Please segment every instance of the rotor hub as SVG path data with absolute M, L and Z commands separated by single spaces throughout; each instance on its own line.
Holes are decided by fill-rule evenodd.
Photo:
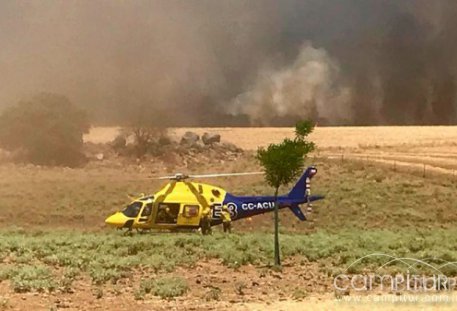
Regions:
M 169 178 L 172 180 L 181 181 L 189 178 L 189 175 L 181 173 L 176 173 L 173 177 Z

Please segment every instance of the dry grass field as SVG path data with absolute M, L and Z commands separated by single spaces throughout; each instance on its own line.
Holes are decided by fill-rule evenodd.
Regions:
M 315 155 L 320 157 L 339 158 L 343 157 L 363 161 L 368 161 L 401 169 L 402 168 L 423 171 L 425 166 L 426 172 L 456 175 L 457 165 L 457 126 L 378 126 L 374 127 L 317 127 L 310 137 L 318 147 Z M 193 131 L 201 135 L 205 132 L 212 132 L 221 134 L 223 141 L 230 142 L 246 150 L 255 150 L 259 147 L 279 141 L 285 137 L 294 137 L 293 128 L 177 128 L 169 130 L 170 136 L 178 140 L 186 131 Z M 85 140 L 96 143 L 105 143 L 111 141 L 118 134 L 120 129 L 115 127 L 92 128 L 90 133 L 86 135 Z
M 452 310 L 455 304 L 366 304 L 336 301 L 332 286 L 332 276 L 349 262 L 368 253 L 383 252 L 420 258 L 433 256 L 457 262 L 457 230 L 457 178 L 453 173 L 457 166 L 457 127 L 318 127 L 312 137 L 319 149 L 306 160 L 317 165 L 320 172 L 313 181 L 313 192 L 326 195 L 326 199 L 317 203 L 307 222 L 300 222 L 287 210 L 281 211 L 282 249 L 285 266 L 282 274 L 269 269 L 272 256 L 271 214 L 267 214 L 234 223 L 235 235 L 223 236 L 217 227 L 215 236 L 204 238 L 197 234 L 148 234 L 125 237 L 104 227 L 103 218 L 127 204 L 127 193 L 154 192 L 163 182 L 149 180 L 147 176 L 167 174 L 172 170 L 194 173 L 247 171 L 260 169 L 252 156 L 255 149 L 294 134 L 290 128 L 253 128 L 173 129 L 169 132 L 176 139 L 186 131 L 221 133 L 223 141 L 231 142 L 246 149 L 244 156 L 232 161 L 188 164 L 178 163 L 168 166 L 163 160 L 138 162 L 114 158 L 91 162 L 82 168 L 52 168 L 10 163 L 0 163 L 0 221 L 2 238 L 0 242 L 0 310 L 132 310 L 205 309 L 216 310 L 300 310 L 311 308 L 318 310 L 419 310 Z M 271 194 L 260 175 L 243 178 L 219 178 L 210 181 L 236 194 Z M 118 134 L 119 128 L 94 128 L 85 138 L 86 142 L 105 143 L 110 141 Z
M 358 149 L 386 147 L 397 147 L 413 145 L 426 147 L 429 146 L 435 147 L 444 146 L 457 146 L 457 126 L 374 126 L 372 127 L 316 127 L 314 133 L 309 137 L 323 150 L 331 148 L 346 149 Z M 169 131 L 172 136 L 178 137 L 187 131 L 193 131 L 199 134 L 206 132 L 216 132 L 221 134 L 224 141 L 233 143 L 246 150 L 254 150 L 261 146 L 265 146 L 273 142 L 277 142 L 281 140 L 285 137 L 294 137 L 293 128 L 176 128 Z M 97 143 L 103 143 L 111 141 L 118 133 L 121 128 L 113 127 L 97 127 L 92 129 L 90 133 L 86 135 L 85 140 Z

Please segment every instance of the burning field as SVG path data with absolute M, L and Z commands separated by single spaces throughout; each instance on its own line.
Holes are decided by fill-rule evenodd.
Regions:
M 117 136 L 117 128 L 95 128 L 84 138 L 90 150 L 104 155 L 92 158 L 83 168 L 54 168 L 4 161 L 0 166 L 0 221 L 2 228 L 0 278 L 0 307 L 5 310 L 102 309 L 127 310 L 133 308 L 140 310 L 178 309 L 299 310 L 311 306 L 325 310 L 337 308 L 351 310 L 359 308 L 361 304 L 351 304 L 347 297 L 359 297 L 356 291 L 339 291 L 334 288 L 334 277 L 343 271 L 354 261 L 367 254 L 382 253 L 405 257 L 424 258 L 432 256 L 451 262 L 457 260 L 455 220 L 457 178 L 453 172 L 457 167 L 457 131 L 455 127 L 318 127 L 311 137 L 319 148 L 307 158 L 307 163 L 317 165 L 319 171 L 312 184 L 312 192 L 326 195 L 325 200 L 316 203 L 307 222 L 300 222 L 288 210 L 281 211 L 281 241 L 284 266 L 282 271 L 272 270 L 272 216 L 268 214 L 234 222 L 234 235 L 223 235 L 217 227 L 213 236 L 205 237 L 197 233 L 150 233 L 125 236 L 104 226 L 105 217 L 122 207 L 128 202 L 127 193 L 152 193 L 161 186 L 161 181 L 148 180 L 148 176 L 173 172 L 198 173 L 252 171 L 259 169 L 253 152 L 256 148 L 293 134 L 291 129 L 271 128 L 239 128 L 171 129 L 170 137 L 178 140 L 186 131 L 220 133 L 222 142 L 242 147 L 242 153 L 229 153 L 226 159 L 195 152 L 190 162 L 187 154 L 175 154 L 183 159 L 169 163 L 164 156 L 132 161 L 108 151 L 106 144 Z M 217 178 L 212 182 L 235 194 L 272 194 L 261 176 Z M 381 263 L 375 260 L 356 267 L 351 273 L 358 273 L 375 268 Z M 389 274 L 400 270 L 402 265 L 388 266 Z M 386 291 L 382 297 L 397 297 L 393 291 Z M 387 305 L 366 305 L 385 310 Z M 446 275 L 456 275 L 451 266 Z

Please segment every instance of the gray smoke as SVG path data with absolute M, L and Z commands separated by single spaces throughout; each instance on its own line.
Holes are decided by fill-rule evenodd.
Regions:
M 339 67 L 329 56 L 324 49 L 316 49 L 306 42 L 301 48 L 296 60 L 289 66 L 277 70 L 271 69 L 260 72 L 253 89 L 239 95 L 228 106 L 235 115 L 242 113 L 250 116 L 251 123 L 258 125 L 268 125 L 274 123 L 277 118 L 303 118 L 322 119 L 340 123 L 352 119 L 352 109 L 350 109 L 350 89 L 342 87 L 339 75 Z
M 141 117 L 168 125 L 290 125 L 295 119 L 309 117 L 327 124 L 451 124 L 456 122 L 457 26 L 455 20 L 457 5 L 456 1 L 396 0 L 306 0 L 244 0 L 222 1 L 200 0 L 108 1 L 56 1 L 0 2 L 0 108 L 39 92 L 52 92 L 65 95 L 88 110 L 98 123 L 116 124 L 130 122 Z

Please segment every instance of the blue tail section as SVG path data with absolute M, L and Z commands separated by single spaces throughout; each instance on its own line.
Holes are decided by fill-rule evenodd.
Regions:
M 293 212 L 296 217 L 302 221 L 306 221 L 306 215 L 301 211 L 300 206 L 302 204 L 308 204 L 309 208 L 311 202 L 322 199 L 324 196 L 316 195 L 310 195 L 310 181 L 317 172 L 316 166 L 309 166 L 292 189 L 287 195 L 281 195 L 276 198 L 272 196 L 235 196 L 227 192 L 223 204 L 216 204 L 212 205 L 213 212 L 212 217 L 212 225 L 216 225 L 222 222 L 220 215 L 222 206 L 226 206 L 231 215 L 232 220 L 236 220 L 244 218 L 250 217 L 268 212 L 273 211 L 275 207 L 275 198 L 277 201 L 279 209 L 288 207 Z
M 306 216 L 302 211 L 299 206 L 299 204 L 304 203 L 309 203 L 313 201 L 318 200 L 324 198 L 321 196 L 310 196 L 310 191 L 306 191 L 307 189 L 310 190 L 310 181 L 317 172 L 316 166 L 309 166 L 292 189 L 287 196 L 291 201 L 296 201 L 302 202 L 297 204 L 292 204 L 289 208 L 299 220 L 304 221 L 306 220 Z
M 306 193 L 306 188 L 310 186 L 306 184 L 311 180 L 311 179 L 317 172 L 317 171 L 316 167 L 310 165 L 295 185 L 290 192 L 289 191 L 288 197 L 292 199 L 302 199 L 305 197 Z
M 290 209 L 299 220 L 304 221 L 306 220 L 306 217 L 298 205 L 294 205 L 290 207 Z

